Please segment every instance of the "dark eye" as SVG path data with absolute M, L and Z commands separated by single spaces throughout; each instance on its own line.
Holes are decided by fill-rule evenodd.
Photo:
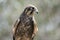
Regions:
M 31 8 L 34 9 L 34 7 Z
M 34 10 L 34 7 L 31 7 L 30 10 Z

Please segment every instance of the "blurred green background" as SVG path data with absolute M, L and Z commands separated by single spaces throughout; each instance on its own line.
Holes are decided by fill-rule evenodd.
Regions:
M 35 16 L 35 18 L 37 22 L 38 29 L 39 29 L 35 38 L 33 39 L 36 40 L 60 40 L 60 0 L 0 0 L 0 40 L 12 40 L 12 29 L 13 27 L 12 26 L 15 22 L 16 20 L 20 15 L 23 11 L 26 6 L 30 4 L 34 5 L 38 8 L 39 12 L 39 14 L 34 14 Z

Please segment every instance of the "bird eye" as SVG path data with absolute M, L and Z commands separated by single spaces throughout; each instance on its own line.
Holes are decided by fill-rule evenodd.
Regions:
M 31 8 L 34 9 L 34 7 Z
M 35 8 L 31 7 L 30 10 L 33 10 Z

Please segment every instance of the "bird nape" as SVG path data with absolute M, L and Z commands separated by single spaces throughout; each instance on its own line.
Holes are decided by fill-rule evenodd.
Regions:
M 26 7 L 20 16 L 16 21 L 13 28 L 13 40 L 33 40 L 34 36 L 35 36 L 37 31 L 38 31 L 37 24 L 34 18 L 34 14 L 35 12 L 38 13 L 38 11 L 36 7 L 31 5 L 30 5 Z

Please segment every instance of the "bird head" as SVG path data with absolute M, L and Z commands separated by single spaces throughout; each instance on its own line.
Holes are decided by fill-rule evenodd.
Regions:
M 32 14 L 36 13 L 38 14 L 38 10 L 35 6 L 31 5 L 30 5 L 26 7 L 24 11 L 26 13 L 24 14 L 30 15 L 34 15 Z

